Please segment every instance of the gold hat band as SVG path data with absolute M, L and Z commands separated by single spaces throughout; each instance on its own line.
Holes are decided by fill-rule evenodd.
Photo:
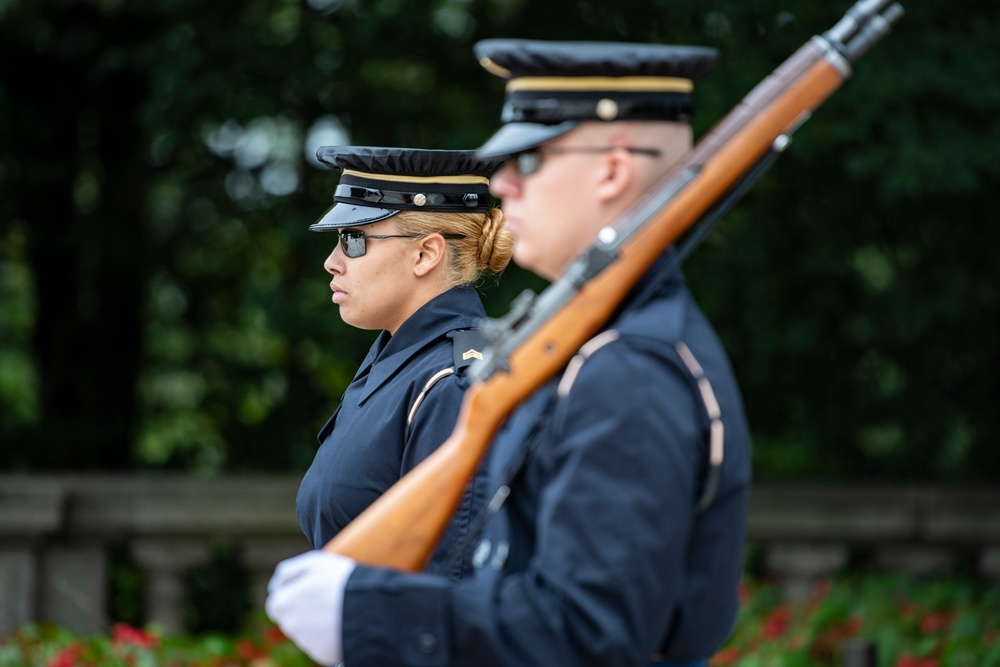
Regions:
M 390 174 L 374 174 L 353 170 L 344 169 L 343 175 L 349 175 L 363 178 L 386 181 L 420 183 L 463 184 L 480 184 L 489 185 L 489 179 L 485 177 L 472 175 L 432 176 L 409 176 Z
M 693 88 L 693 80 L 674 77 L 658 77 L 632 76 L 630 77 L 522 77 L 510 80 L 506 87 L 507 92 L 539 90 L 568 91 L 627 91 L 650 92 L 691 92 Z

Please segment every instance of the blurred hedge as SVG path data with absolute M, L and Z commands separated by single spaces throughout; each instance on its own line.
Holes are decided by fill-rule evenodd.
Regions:
M 860 641 L 875 647 L 879 667 L 994 667 L 1000 664 L 1000 636 L 995 620 L 1000 612 L 1000 597 L 995 589 L 961 578 L 923 580 L 904 577 L 852 576 L 818 582 L 808 599 L 795 602 L 784 600 L 779 585 L 749 578 L 742 589 L 742 605 L 736 628 L 728 643 L 709 662 L 714 667 L 840 667 L 844 651 Z M 154 627 L 144 629 L 116 622 L 107 634 L 81 637 L 52 626 L 26 627 L 0 643 L 0 667 L 84 667 L 141 667 L 145 665 L 199 665 L 219 667 L 305 667 L 314 664 L 257 612 L 239 632 L 165 636 Z
M 336 178 L 309 159 L 317 144 L 343 142 L 447 148 L 475 147 L 496 128 L 503 94 L 500 82 L 478 68 L 470 49 L 485 37 L 654 41 L 705 44 L 721 50 L 720 65 L 699 87 L 697 131 L 702 133 L 801 43 L 834 24 L 849 3 L 761 0 L 639 0 L 627 3 L 502 0 L 243 0 L 144 2 L 136 0 L 8 0 L 0 4 L 0 466 L 6 469 L 182 468 L 198 471 L 304 468 L 312 458 L 314 438 L 374 335 L 345 327 L 330 304 L 322 265 L 330 240 L 304 231 L 327 207 Z M 1000 339 L 991 323 L 998 320 L 1000 232 L 994 224 L 1000 72 L 995 43 L 1000 5 L 954 0 L 948 3 L 904 3 L 908 12 L 889 37 L 858 63 L 856 75 L 796 134 L 791 150 L 688 263 L 687 277 L 732 353 L 754 430 L 758 479 L 997 480 Z M 513 268 L 496 285 L 483 286 L 490 314 L 502 315 L 514 293 L 542 283 Z
M 1000 636 L 994 619 L 1000 611 L 1000 597 L 994 589 L 972 580 L 957 578 L 920 579 L 901 576 L 848 576 L 818 582 L 807 599 L 796 601 L 785 600 L 779 587 L 765 581 L 747 580 L 742 591 L 742 605 L 734 634 L 723 649 L 709 663 L 714 667 L 837 667 L 852 663 L 844 662 L 844 652 L 873 646 L 879 667 L 984 667 L 1000 665 Z

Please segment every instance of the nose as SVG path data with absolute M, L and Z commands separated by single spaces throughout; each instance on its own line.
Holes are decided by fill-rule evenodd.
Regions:
M 344 256 L 338 238 L 338 241 L 324 263 L 324 269 L 333 276 L 342 273 L 343 260 Z
M 508 199 L 516 196 L 520 193 L 521 187 L 521 178 L 511 160 L 502 166 L 490 179 L 490 190 L 491 194 L 500 199 Z

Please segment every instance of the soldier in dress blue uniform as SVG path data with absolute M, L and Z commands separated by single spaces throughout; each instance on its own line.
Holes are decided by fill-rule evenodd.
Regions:
M 280 563 L 270 584 L 267 612 L 298 645 L 319 660 L 361 667 L 376 665 L 559 667 L 665 665 L 704 666 L 730 635 L 737 611 L 750 476 L 750 439 L 737 384 L 721 344 L 677 272 L 662 280 L 655 265 L 599 335 L 582 347 L 565 372 L 520 405 L 494 439 L 489 463 L 490 487 L 507 500 L 488 520 L 473 554 L 474 574 L 457 582 L 429 574 L 411 574 L 358 564 L 340 555 L 311 552 Z M 604 227 L 613 223 L 691 149 L 692 82 L 712 68 L 717 54 L 710 49 L 653 45 L 488 40 L 475 46 L 482 66 L 508 81 L 502 128 L 479 150 L 479 155 L 511 157 L 491 181 L 515 238 L 514 261 L 548 279 L 558 278 Z
M 338 234 L 334 248 L 323 266 L 331 275 L 332 299 L 345 323 L 366 330 L 381 330 L 333 415 L 318 435 L 320 447 L 299 488 L 296 505 L 300 526 L 315 548 L 320 548 L 401 477 L 446 440 L 455 424 L 467 382 L 463 369 L 481 356 L 482 347 L 473 329 L 486 315 L 474 285 L 484 272 L 500 273 L 510 260 L 512 239 L 488 190 L 489 178 L 503 162 L 502 158 L 476 158 L 475 152 L 346 146 L 319 148 L 318 159 L 343 172 L 331 207 L 310 230 Z M 461 575 L 462 559 L 444 564 L 450 545 L 468 529 L 474 507 L 482 503 L 482 481 L 477 477 L 431 561 L 433 571 L 447 566 L 452 577 Z

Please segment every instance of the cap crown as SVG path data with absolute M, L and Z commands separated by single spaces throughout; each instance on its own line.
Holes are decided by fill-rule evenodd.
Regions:
M 494 206 L 489 191 L 489 179 L 504 162 L 502 157 L 479 158 L 472 150 L 461 151 L 359 146 L 324 146 L 317 150 L 318 161 L 343 172 L 334 195 L 335 203 L 310 230 L 320 231 L 372 223 L 389 217 L 403 210 L 419 210 L 443 212 L 485 212 Z
M 484 68 L 507 79 L 507 96 L 502 118 L 503 122 L 533 122 L 554 124 L 569 120 L 689 120 L 693 112 L 693 81 L 710 70 L 717 59 L 717 51 L 705 47 L 598 42 L 551 42 L 528 40 L 483 40 L 476 45 L 475 51 Z
M 506 125 L 478 151 L 480 156 L 519 152 L 551 140 L 573 129 L 581 121 L 643 120 L 689 122 L 693 113 L 693 82 L 711 70 L 719 56 L 716 50 L 707 47 L 606 42 L 562 42 L 510 39 L 491 39 L 478 42 L 473 49 L 481 65 L 488 71 L 507 80 L 506 97 L 501 119 Z
M 695 46 L 573 41 L 562 42 L 515 39 L 487 39 L 476 43 L 474 51 L 482 66 L 490 72 L 507 79 L 532 76 L 575 77 L 587 76 L 610 77 L 642 76 L 647 77 L 678 77 L 690 80 L 698 79 L 712 69 L 719 55 L 715 49 Z

